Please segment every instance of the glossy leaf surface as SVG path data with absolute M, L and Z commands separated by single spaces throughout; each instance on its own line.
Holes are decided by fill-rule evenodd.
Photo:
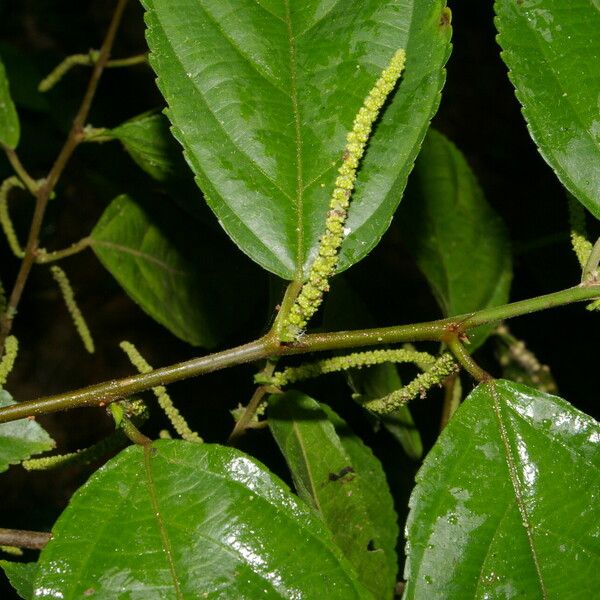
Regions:
M 459 408 L 429 454 L 417 476 L 417 484 L 410 501 L 411 511 L 407 525 L 408 534 L 405 599 L 448 600 L 470 598 L 550 598 L 573 599 L 594 597 L 600 587 L 600 538 L 597 525 L 600 520 L 600 426 L 595 420 L 575 409 L 563 399 L 505 380 L 479 385 Z
M 324 588 L 331 599 L 370 598 L 356 580 L 347 561 L 343 558 L 320 519 L 294 497 L 286 487 L 255 460 L 232 448 L 170 440 L 156 442 L 146 450 L 138 446 L 129 447 L 95 473 L 77 493 L 54 527 L 53 538 L 41 552 L 35 588 L 35 599 L 79 599 L 93 594 L 94 598 L 110 599 L 127 597 L 154 598 L 321 598 Z
M 33 420 L 22 419 L 12 422 L 0 424 L 0 473 L 7 470 L 10 465 L 18 464 L 22 461 L 34 455 L 53 449 L 56 443 L 41 426 Z M 7 392 L 0 388 L 0 407 L 8 406 L 16 403 Z
M 116 198 L 105 211 L 91 235 L 92 247 L 101 261 L 131 297 L 152 317 L 182 339 L 194 345 L 213 347 L 229 335 L 248 317 L 259 293 L 256 277 L 249 263 L 232 248 L 226 247 L 208 231 L 199 232 L 199 225 L 176 207 L 148 201 L 142 206 L 127 196 L 123 195 Z
M 12 149 L 16 148 L 18 144 L 20 135 L 20 126 L 18 116 L 10 92 L 8 79 L 4 65 L 0 59 L 0 143 L 1 143 Z
M 403 237 L 430 285 L 445 316 L 452 316 L 506 303 L 508 299 L 512 274 L 511 256 L 507 231 L 499 217 L 487 203 L 474 175 L 461 152 L 446 137 L 431 129 L 423 145 L 407 190 L 407 198 L 397 218 Z M 494 325 L 480 328 L 473 333 L 470 349 L 478 347 Z
M 35 577 L 37 573 L 37 563 L 33 562 L 27 563 L 22 563 L 4 560 L 0 560 L 0 567 L 4 572 L 10 583 L 18 594 L 23 600 L 33 600 L 33 586 Z
M 308 502 L 323 519 L 332 532 L 337 543 L 356 570 L 363 584 L 378 598 L 392 598 L 397 564 L 395 549 L 398 532 L 392 499 L 381 466 L 370 450 L 332 410 L 300 392 L 290 391 L 284 394 L 272 396 L 269 401 L 268 424 L 289 466 L 298 494 Z
M 288 280 L 300 275 L 314 259 L 347 132 L 365 97 L 397 48 L 405 48 L 408 62 L 398 90 L 382 117 L 363 162 L 347 225 L 351 231 L 342 247 L 341 270 L 361 259 L 373 248 L 389 224 L 430 120 L 439 103 L 439 93 L 444 80 L 443 66 L 449 53 L 450 15 L 442 0 L 408 0 L 400 4 L 392 0 L 276 2 L 269 0 L 244 0 L 234 3 L 217 0 L 144 0 L 152 66 L 169 107 L 168 116 L 208 202 L 227 232 L 242 250 L 267 269 Z
M 507 66 L 531 134 L 541 153 L 570 192 L 600 220 L 600 115 L 599 102 L 600 78 L 600 6 L 596 0 L 497 0 L 495 4 L 498 41 L 503 49 L 502 57 Z

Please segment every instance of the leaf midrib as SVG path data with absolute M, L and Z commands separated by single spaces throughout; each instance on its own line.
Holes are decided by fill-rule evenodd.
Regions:
M 149 444 L 143 448 L 145 474 L 148 493 L 152 508 L 153 513 L 159 529 L 161 541 L 166 557 L 170 573 L 172 578 L 177 600 L 184 600 L 179 579 L 177 573 L 173 556 L 169 537 L 159 506 L 151 465 L 151 454 L 153 450 L 152 446 Z
M 295 279 L 299 281 L 303 280 L 303 274 L 302 270 L 304 254 L 303 208 L 303 194 L 304 190 L 303 181 L 302 140 L 301 122 L 298 103 L 297 74 L 297 62 L 295 38 L 293 32 L 289 0 L 284 0 L 285 4 L 285 22 L 288 35 L 290 73 L 290 94 L 294 124 L 296 155 L 296 190 L 295 201 L 296 223 L 296 268 Z

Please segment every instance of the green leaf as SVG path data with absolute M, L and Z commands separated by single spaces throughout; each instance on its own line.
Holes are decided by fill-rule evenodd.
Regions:
M 387 228 L 428 125 L 438 105 L 444 74 L 443 66 L 449 53 L 450 19 L 444 0 L 407 0 L 400 5 L 392 0 L 309 0 L 305 2 L 241 0 L 233 5 L 217 0 L 141 0 L 147 10 L 148 42 L 160 89 L 168 102 L 170 119 L 207 201 L 228 233 L 243 251 L 265 268 L 288 280 L 302 275 L 315 257 L 347 132 L 363 100 L 397 48 L 406 48 L 407 67 L 399 89 L 383 114 L 362 165 L 347 224 L 350 231 L 341 250 L 340 271 L 366 256 Z
M 0 566 L 3 570 L 10 583 L 18 594 L 23 600 L 33 600 L 33 588 L 34 580 L 37 574 L 37 563 L 33 562 L 27 563 L 22 563 L 4 560 L 0 560 Z
M 395 550 L 398 531 L 392 500 L 381 466 L 370 450 L 333 411 L 300 392 L 291 391 L 284 394 L 272 396 L 269 401 L 268 424 L 289 466 L 297 492 L 320 514 L 333 534 L 335 540 L 356 570 L 362 583 L 378 598 L 392 598 L 397 566 Z
M 167 183 L 189 171 L 184 161 L 180 147 L 169 131 L 169 123 L 165 115 L 154 113 L 143 113 L 113 129 L 109 133 L 121 142 L 138 166 L 153 178 L 163 183 Z M 201 195 L 197 194 L 199 200 Z
M 470 598 L 559 598 L 563 600 L 595 597 L 600 586 L 600 550 L 598 498 L 600 494 L 600 426 L 595 420 L 575 409 L 563 399 L 505 380 L 479 385 L 457 411 L 428 456 L 417 476 L 417 484 L 410 501 L 411 511 L 407 525 L 408 534 L 405 599 L 448 600 Z
M 55 442 L 41 426 L 33 420 L 24 419 L 11 422 L 0 424 L 0 473 L 6 471 L 10 465 L 18 464 L 22 461 L 34 455 L 50 450 L 55 447 Z M 16 404 L 9 393 L 0 388 L 0 407 Z
M 164 439 L 145 449 L 138 446 L 129 447 L 96 472 L 75 495 L 53 529 L 53 537 L 41 553 L 35 587 L 35 599 L 80 599 L 93 594 L 93 598 L 257 598 L 322 599 L 324 590 L 331 599 L 369 598 L 319 518 L 293 496 L 285 485 L 255 460 L 232 448 Z
M 554 170 L 565 187 L 600 220 L 600 125 L 598 99 L 600 83 L 600 5 L 597 0 L 497 0 L 495 4 L 496 24 L 499 32 L 498 41 L 503 50 L 502 57 L 507 66 L 531 134 L 543 157 Z
M 403 237 L 430 285 L 444 314 L 452 316 L 507 303 L 512 275 L 511 255 L 507 231 L 502 221 L 487 203 L 474 175 L 461 152 L 446 137 L 431 129 L 424 143 L 407 190 L 407 199 L 397 219 Z M 469 348 L 474 349 L 484 341 L 494 325 L 488 325 L 475 330 Z
M 360 369 L 350 372 L 349 379 L 356 394 L 360 395 L 359 403 L 363 404 L 365 402 L 386 396 L 402 387 L 402 383 L 395 364 L 385 363 L 366 368 Z M 384 426 L 399 443 L 410 458 L 417 460 L 421 458 L 423 453 L 423 446 L 420 434 L 415 425 L 412 415 L 408 406 L 404 406 L 391 413 L 379 417 Z
M 10 94 L 9 83 L 5 68 L 3 63 L 0 59 L 0 143 L 14 150 L 18 145 L 20 134 L 20 126 L 17 112 Z
M 199 225 L 174 206 L 148 201 L 142 206 L 126 195 L 120 195 L 109 205 L 91 234 L 92 247 L 100 260 L 132 298 L 153 318 L 183 340 L 195 345 L 213 348 L 247 320 L 259 296 L 260 287 L 250 263 L 244 260 L 228 245 L 224 246 L 210 231 L 200 230 Z

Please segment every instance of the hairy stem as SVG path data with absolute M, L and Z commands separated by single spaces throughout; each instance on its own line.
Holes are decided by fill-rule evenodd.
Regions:
M 11 331 L 13 320 L 32 267 L 35 261 L 39 243 L 39 236 L 49 199 L 72 154 L 83 139 L 83 131 L 100 79 L 110 55 L 111 49 L 126 5 L 128 0 L 118 0 L 113 15 L 82 101 L 66 140 L 46 178 L 37 188 L 35 193 L 36 201 L 34 213 L 31 224 L 24 256 L 8 303 L 8 307 L 0 324 L 0 351 L 4 345 L 4 341 Z
M 417 341 L 446 341 L 454 335 L 458 336 L 477 326 L 580 301 L 590 300 L 600 297 L 600 284 L 575 287 L 538 297 L 450 318 L 416 324 L 333 333 L 311 334 L 304 336 L 300 342 L 281 344 L 270 334 L 241 346 L 155 370 L 148 373 L 135 375 L 118 380 L 113 380 L 63 394 L 8 406 L 0 409 L 0 423 L 85 406 L 103 405 L 151 388 L 241 364 L 276 356 L 303 354 L 312 352 Z

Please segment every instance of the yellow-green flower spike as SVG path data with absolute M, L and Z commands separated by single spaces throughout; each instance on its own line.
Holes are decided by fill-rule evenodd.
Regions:
M 26 460 L 21 463 L 24 468 L 29 471 L 47 470 L 51 469 L 75 464 L 84 465 L 90 464 L 102 459 L 113 452 L 125 446 L 128 441 L 122 431 L 117 431 L 92 446 L 69 453 L 48 456 Z
M 91 51 L 87 54 L 77 54 L 68 56 L 60 63 L 39 83 L 38 88 L 39 92 L 46 92 L 53 88 L 64 76 L 69 71 L 75 66 L 79 65 L 86 66 L 92 65 L 97 61 L 98 51 Z
M 354 188 L 357 168 L 362 157 L 374 123 L 386 99 L 394 88 L 404 68 L 405 62 L 405 52 L 401 49 L 396 52 L 365 100 L 354 120 L 353 127 L 347 137 L 347 141 L 343 155 L 343 161 L 339 169 L 325 224 L 325 232 L 320 240 L 317 258 L 312 265 L 307 279 L 284 321 L 281 336 L 282 341 L 289 342 L 295 341 L 305 328 L 309 320 L 319 308 L 324 294 L 329 288 L 329 280 L 334 273 L 337 265 L 339 250 L 345 236 L 345 225 L 352 192 Z
M 354 353 L 343 356 L 338 356 L 295 367 L 289 367 L 268 377 L 255 376 L 255 383 L 272 385 L 280 388 L 293 383 L 326 374 L 370 366 L 387 362 L 400 363 L 414 363 L 425 369 L 431 368 L 435 363 L 435 358 L 428 353 L 405 349 L 387 349 Z
M 157 399 L 159 404 L 172 424 L 176 432 L 184 439 L 191 442 L 202 443 L 202 438 L 190 428 L 188 424 L 173 403 L 167 391 L 165 386 L 157 386 L 152 389 Z M 126 353 L 131 363 L 137 368 L 140 373 L 147 373 L 152 371 L 152 367 L 142 356 L 134 345 L 126 340 L 120 343 L 121 349 Z
M 459 368 L 450 354 L 444 354 L 436 360 L 433 366 L 427 371 L 419 375 L 408 384 L 401 388 L 384 397 L 366 402 L 363 406 L 372 412 L 381 415 L 388 414 L 407 404 L 411 400 L 417 397 L 424 397 L 428 389 L 443 382 L 446 378 L 454 373 L 458 372 Z
M 51 266 L 50 269 L 53 277 L 58 285 L 68 310 L 72 318 L 73 322 L 86 350 L 90 353 L 94 353 L 95 349 L 94 342 L 87 324 L 76 302 L 74 293 L 72 287 L 66 274 L 59 266 Z
M 8 377 L 13 368 L 18 352 L 18 339 L 14 336 L 8 336 L 5 341 L 4 349 L 4 353 L 0 362 L 0 387 L 5 385 Z
M 585 211 L 579 202 L 573 197 L 569 195 L 569 200 L 568 204 L 569 210 L 569 217 L 571 232 L 571 241 L 573 249 L 582 268 L 584 268 L 591 253 L 592 249 L 592 244 L 587 238 L 587 231 L 585 219 Z
M 18 188 L 25 189 L 22 183 L 17 177 L 13 176 L 5 180 L 0 187 L 0 225 L 1 225 L 10 248 L 14 255 L 18 258 L 23 258 L 24 252 L 16 234 L 10 215 L 8 207 L 8 195 L 13 188 Z

